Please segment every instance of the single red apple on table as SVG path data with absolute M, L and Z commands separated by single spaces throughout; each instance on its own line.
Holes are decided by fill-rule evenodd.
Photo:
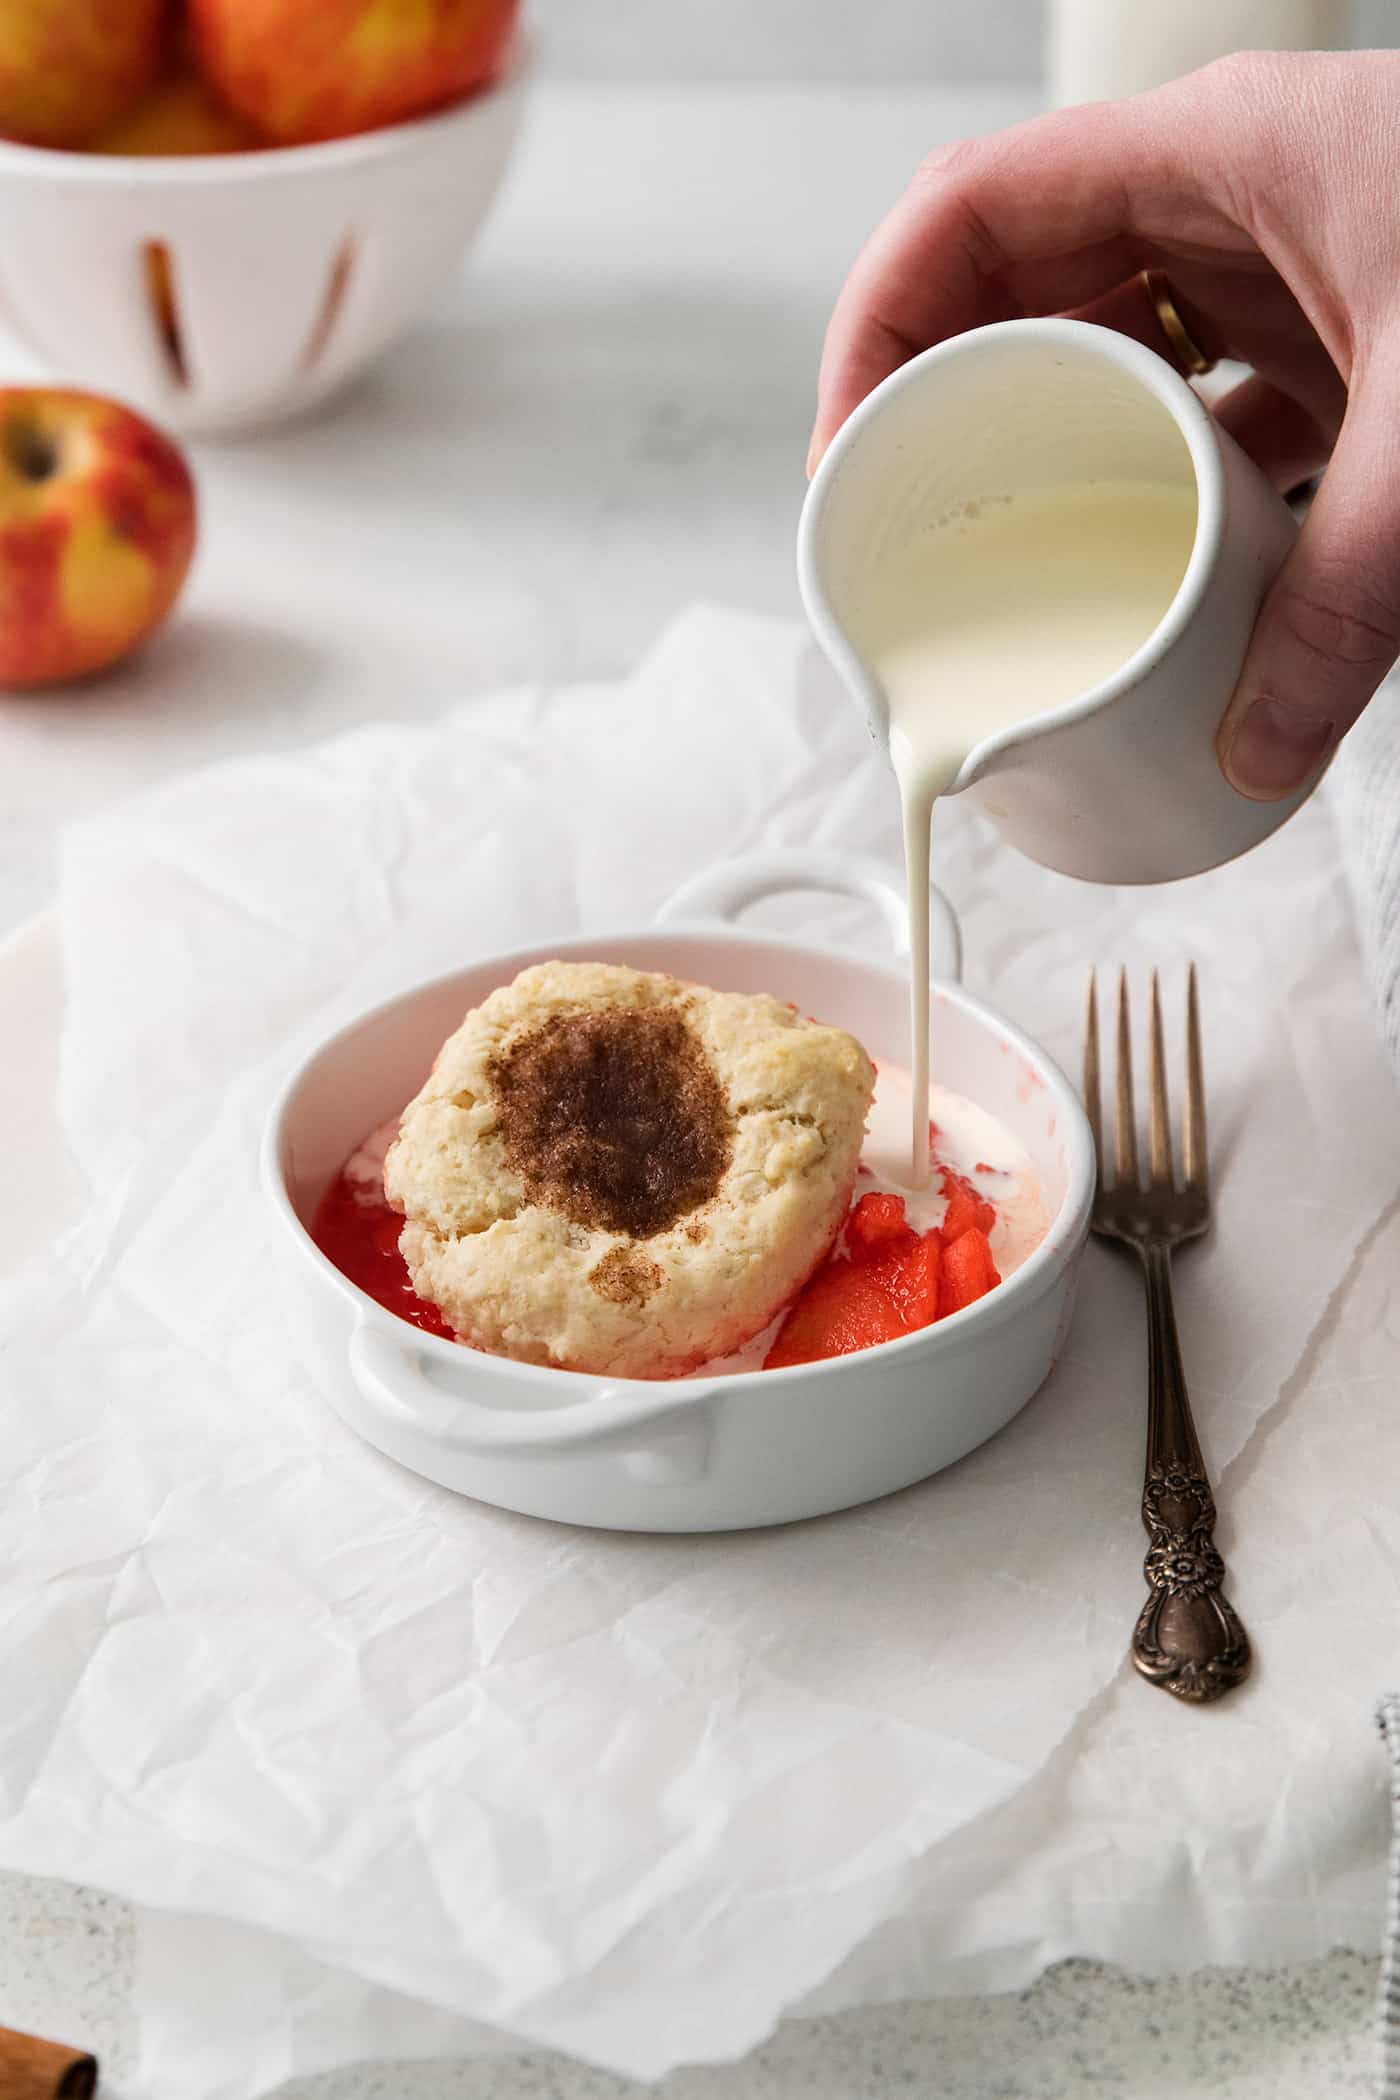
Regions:
M 123 657 L 157 626 L 177 598 L 193 552 L 196 528 L 195 486 L 179 450 L 145 420 L 116 403 L 76 391 L 41 387 L 0 387 L 0 686 L 25 687 L 78 677 Z
M 157 72 L 162 53 L 166 0 L 0 0 L 0 134 L 28 143 L 63 148 L 82 145 L 135 99 Z
M 471 93 L 496 76 L 507 53 L 519 14 L 519 0 L 190 0 L 199 64 L 225 101 L 268 138 L 284 144 L 309 142 L 371 130 L 428 113 Z

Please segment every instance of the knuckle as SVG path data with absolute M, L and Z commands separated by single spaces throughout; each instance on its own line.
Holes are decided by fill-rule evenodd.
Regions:
M 1243 200 L 1292 180 L 1297 158 L 1297 135 L 1300 118 L 1300 96 L 1306 95 L 1306 76 L 1297 72 L 1298 54 L 1264 51 L 1240 51 L 1216 59 L 1188 79 L 1190 93 L 1198 93 L 1205 120 L 1202 129 L 1215 142 L 1211 156 L 1220 179 Z M 1251 218 L 1250 206 L 1242 201 L 1240 208 Z
M 1298 54 L 1265 50 L 1243 50 L 1228 53 L 1203 66 L 1195 77 L 1200 87 L 1217 96 L 1234 110 L 1255 113 L 1262 103 L 1270 101 L 1289 85 L 1299 71 Z
M 1257 67 L 1261 54 L 1251 51 L 1232 51 L 1211 61 L 1201 68 L 1198 76 L 1202 85 L 1232 98 L 1237 92 L 1247 92 L 1257 79 Z
M 1383 673 L 1400 653 L 1400 607 L 1394 587 L 1349 565 L 1316 573 L 1305 582 L 1281 585 L 1275 612 L 1278 633 L 1287 645 L 1314 664 Z
M 913 186 L 929 204 L 947 217 L 948 232 L 979 268 L 991 272 L 1001 267 L 1005 259 L 1001 244 L 978 201 L 979 180 L 986 175 L 991 164 L 986 141 L 967 139 L 932 151 L 919 163 Z
M 983 150 L 980 142 L 974 139 L 964 139 L 932 150 L 920 161 L 914 177 L 917 186 L 932 189 L 942 189 L 970 174 L 981 160 Z

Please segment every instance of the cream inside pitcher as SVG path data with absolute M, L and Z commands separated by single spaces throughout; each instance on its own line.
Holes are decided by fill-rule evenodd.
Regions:
M 815 634 L 882 740 L 890 740 L 889 658 L 880 652 L 897 606 L 910 639 L 936 643 L 955 624 L 962 653 L 929 654 L 926 709 L 946 724 L 948 768 L 939 792 L 969 794 L 1013 846 L 1055 870 L 1099 882 L 1155 882 L 1188 875 L 1228 860 L 1270 834 L 1305 797 L 1264 805 L 1240 797 L 1220 775 L 1214 743 L 1261 600 L 1296 536 L 1288 507 L 1169 365 L 1139 344 L 1089 323 L 1055 319 L 1000 323 L 950 340 L 915 359 L 880 385 L 838 432 L 809 489 L 799 532 L 799 582 Z M 1056 578 L 1082 593 L 1095 558 L 1103 579 L 1093 618 L 1071 637 L 1057 623 Z M 974 693 L 965 674 L 974 658 L 984 676 Z
M 1262 597 L 1295 538 L 1288 508 L 1168 364 L 1133 341 L 1088 324 L 1056 319 L 995 325 L 954 339 L 920 356 L 882 383 L 841 429 L 812 482 L 799 530 L 799 573 L 815 633 L 889 748 L 901 796 L 911 927 L 912 1188 L 928 1180 L 930 828 L 938 798 L 965 792 L 1014 846 L 1057 871 L 1101 882 L 1153 882 L 1189 875 L 1233 857 L 1274 830 L 1302 797 L 1269 806 L 1238 796 L 1219 771 L 1215 741 Z

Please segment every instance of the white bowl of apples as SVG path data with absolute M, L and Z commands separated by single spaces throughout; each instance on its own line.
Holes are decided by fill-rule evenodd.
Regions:
M 237 432 L 293 416 L 353 377 L 403 333 L 450 276 L 491 206 L 518 132 L 529 54 L 518 27 L 519 0 L 444 0 L 432 11 L 402 0 L 188 0 L 133 0 L 117 11 L 97 0 L 0 0 L 0 87 L 0 237 L 6 257 L 4 318 L 64 380 L 119 396 L 178 432 Z

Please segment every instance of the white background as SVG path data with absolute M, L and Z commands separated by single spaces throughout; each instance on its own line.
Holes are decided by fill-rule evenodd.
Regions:
M 1039 79 L 1047 0 L 838 0 L 535 0 L 546 65 L 553 74 L 569 79 L 702 83 L 800 80 L 876 84 L 925 82 L 951 88 L 965 82 L 1015 81 L 1033 84 Z M 1400 33 L 1395 0 L 1352 0 L 1349 43 L 1358 48 L 1391 45 Z M 1175 0 L 1117 0 L 1125 13 L 1170 8 Z

